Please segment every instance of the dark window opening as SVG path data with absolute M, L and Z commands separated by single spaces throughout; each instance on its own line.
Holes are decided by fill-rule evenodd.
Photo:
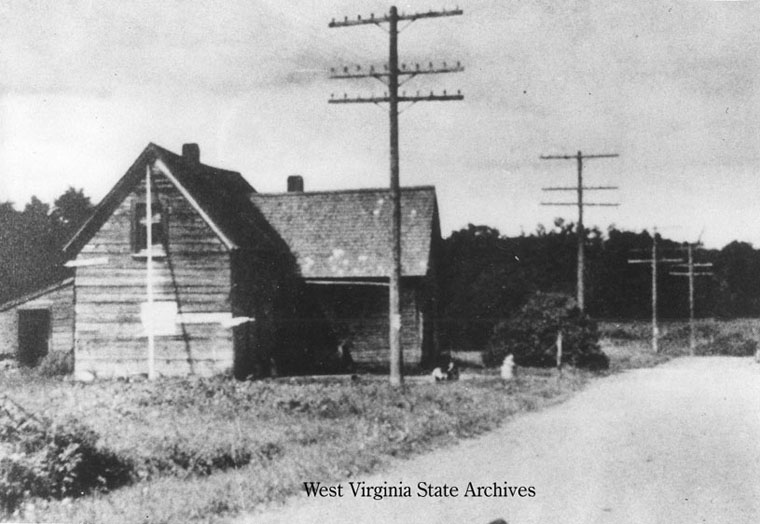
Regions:
M 18 355 L 19 361 L 22 365 L 29 366 L 34 366 L 38 364 L 41 359 L 47 355 L 49 348 L 49 343 L 51 328 L 50 311 L 46 309 L 41 309 L 37 310 L 19 310 L 18 315 L 18 337 L 19 344 Z
M 165 244 L 166 240 L 165 227 L 165 220 L 162 206 L 160 202 L 151 202 L 151 209 L 152 218 L 151 223 L 151 241 L 149 246 L 148 239 L 147 204 L 143 202 L 135 204 L 134 211 L 132 231 L 132 252 L 136 255 L 143 256 L 147 256 L 149 247 L 153 256 L 165 256 Z

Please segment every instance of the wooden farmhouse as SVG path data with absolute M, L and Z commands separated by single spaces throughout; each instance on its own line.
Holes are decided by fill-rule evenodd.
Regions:
M 0 307 L 0 329 L 8 348 L 28 364 L 50 351 L 73 352 L 75 376 L 82 379 L 146 374 L 148 367 L 148 331 L 154 340 L 153 366 L 158 375 L 213 374 L 232 369 L 238 378 L 267 376 L 271 374 L 335 369 L 337 352 L 349 353 L 357 365 L 388 366 L 388 279 L 390 260 L 390 202 L 387 188 L 305 193 L 301 177 L 290 177 L 286 193 L 258 194 L 239 173 L 202 165 L 198 145 L 185 144 L 181 156 L 150 143 L 64 248 L 74 278 Z M 405 365 L 425 365 L 437 356 L 436 325 L 436 269 L 441 235 L 434 187 L 414 187 L 402 189 L 402 341 Z

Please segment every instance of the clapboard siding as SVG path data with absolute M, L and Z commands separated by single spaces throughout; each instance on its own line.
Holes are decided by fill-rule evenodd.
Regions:
M 154 259 L 151 282 L 155 301 L 174 303 L 186 322 L 208 321 L 204 324 L 168 324 L 169 333 L 155 336 L 155 365 L 159 375 L 211 374 L 232 367 L 236 378 L 263 377 L 290 360 L 315 359 L 293 369 L 321 365 L 319 351 L 350 340 L 356 362 L 388 365 L 388 287 L 375 285 L 387 275 L 387 236 L 390 220 L 386 189 L 270 195 L 260 195 L 237 173 L 199 164 L 197 146 L 187 145 L 181 157 L 150 143 L 63 250 L 69 258 L 76 258 L 71 321 L 74 325 L 75 372 L 83 378 L 121 376 L 147 372 L 147 341 L 141 317 L 141 305 L 147 300 L 146 261 L 133 253 L 135 212 L 145 195 L 145 170 L 151 169 L 156 204 L 161 206 L 166 253 Z M 434 188 L 404 188 L 405 207 L 403 244 L 402 342 L 405 364 L 423 365 L 433 353 L 435 305 L 427 283 L 435 274 L 432 245 L 440 235 Z M 235 328 L 222 327 L 220 321 L 234 316 Z M 366 280 L 361 286 L 350 283 L 353 279 Z
M 144 200 L 144 181 L 125 198 L 79 253 L 78 259 L 98 258 L 107 259 L 103 265 L 77 267 L 75 276 L 76 294 L 76 373 L 108 377 L 147 372 L 147 341 L 140 317 L 141 304 L 147 301 L 147 263 L 145 258 L 133 255 L 131 241 L 135 204 Z M 164 218 L 167 246 L 166 257 L 154 257 L 152 281 L 155 301 L 176 302 L 179 313 L 231 313 L 230 293 L 231 277 L 229 252 L 210 227 L 167 178 L 154 174 L 155 187 L 152 196 L 160 201 Z M 156 369 L 159 374 L 169 375 L 218 372 L 231 366 L 233 359 L 232 330 L 217 323 L 177 325 L 174 335 L 155 336 Z
M 355 327 L 357 335 L 353 354 L 355 362 L 360 362 L 386 365 L 389 361 L 389 339 L 388 302 L 387 297 L 382 301 L 376 301 L 370 316 L 355 323 Z M 416 289 L 408 285 L 402 289 L 401 304 L 402 325 L 401 336 L 404 364 L 419 364 L 422 358 L 419 325 L 421 318 L 418 312 L 417 294 Z
M 107 348 L 94 344 L 92 346 L 85 344 L 78 350 L 80 355 L 94 361 L 100 360 L 107 361 L 113 360 L 134 359 L 142 366 L 144 374 L 147 370 L 147 346 L 146 339 L 142 336 L 142 343 L 140 347 L 133 343 L 132 339 L 127 338 L 114 340 Z M 200 344 L 185 346 L 182 340 L 175 338 L 160 337 L 156 338 L 155 351 L 156 359 L 182 360 L 199 358 L 204 359 L 220 359 L 228 353 L 216 351 L 212 345 Z M 177 351 L 180 346 L 183 351 Z M 226 360 L 231 362 L 231 357 Z
M 206 360 L 198 359 L 174 358 L 176 359 L 155 359 L 155 372 L 161 376 L 182 376 L 191 374 L 204 376 L 208 376 L 224 372 L 232 366 L 232 361 L 219 358 Z M 105 379 L 144 374 L 146 373 L 145 359 L 131 358 L 114 358 L 100 359 L 90 358 L 91 365 L 96 366 L 101 370 L 97 377 Z
M 111 342 L 124 341 L 128 341 L 136 338 L 144 338 L 146 334 L 141 323 L 130 323 L 118 321 L 113 321 L 109 322 L 102 320 L 95 322 L 90 322 L 80 319 L 77 323 L 77 329 L 81 332 L 98 332 L 104 330 L 108 330 Z M 186 336 L 193 340 L 212 340 L 220 336 L 223 336 L 228 329 L 223 327 L 216 323 L 202 324 L 177 324 L 174 335 L 163 335 L 159 338 L 166 339 L 173 338 L 177 340 L 182 340 Z M 92 340 L 97 343 L 97 338 Z
M 351 355 L 355 362 L 376 365 L 387 365 L 389 358 L 388 286 L 360 286 L 342 285 L 338 283 L 334 285 L 310 285 L 310 292 L 334 324 L 333 329 L 351 342 Z M 404 362 L 413 365 L 419 364 L 422 359 L 422 348 L 421 329 L 422 315 L 419 284 L 416 280 L 405 280 L 402 290 L 401 302 L 402 324 L 402 343 Z
M 50 311 L 51 321 L 51 327 L 49 351 L 71 352 L 74 345 L 74 288 L 73 281 L 69 279 L 40 292 L 19 299 L 0 307 L 0 354 L 18 355 L 18 318 L 20 310 L 39 309 L 46 309 Z

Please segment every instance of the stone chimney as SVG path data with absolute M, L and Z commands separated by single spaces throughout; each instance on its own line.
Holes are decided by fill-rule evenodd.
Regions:
M 196 164 L 200 164 L 200 150 L 198 144 L 194 143 L 187 143 L 182 145 L 182 157 L 190 163 Z
M 304 181 L 302 176 L 298 175 L 292 175 L 287 178 L 287 192 L 304 192 Z

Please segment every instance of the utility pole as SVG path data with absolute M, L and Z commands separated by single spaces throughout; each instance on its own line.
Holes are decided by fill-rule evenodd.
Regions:
M 618 186 L 583 186 L 583 160 L 591 158 L 611 158 L 618 157 L 618 154 L 606 154 L 584 155 L 579 150 L 576 155 L 541 155 L 541 160 L 560 159 L 577 159 L 577 185 L 573 187 L 550 187 L 542 188 L 543 191 L 575 191 L 577 195 L 577 202 L 558 203 L 552 202 L 542 202 L 541 205 L 550 206 L 577 206 L 578 210 L 577 237 L 577 300 L 579 309 L 584 312 L 585 306 L 584 279 L 585 263 L 585 243 L 586 237 L 583 219 L 583 206 L 610 207 L 617 207 L 618 203 L 585 203 L 583 197 L 584 190 L 617 190 Z
M 695 319 L 695 302 L 694 298 L 695 284 L 695 277 L 706 276 L 713 276 L 712 272 L 701 270 L 695 271 L 695 268 L 711 268 L 713 263 L 694 263 L 693 248 L 702 245 L 698 242 L 695 244 L 688 243 L 686 247 L 688 257 L 688 261 L 686 265 L 680 264 L 676 266 L 682 269 L 670 272 L 670 275 L 677 276 L 687 276 L 689 284 L 689 317 L 690 337 L 689 346 L 691 355 L 694 355 L 696 346 Z M 683 269 L 684 265 L 686 268 L 685 272 Z
M 651 252 L 651 259 L 629 259 L 628 264 L 650 264 L 652 273 L 652 349 L 654 353 L 658 353 L 658 339 L 659 335 L 657 311 L 657 276 L 659 263 L 679 263 L 684 261 L 681 259 L 662 259 L 658 258 L 657 245 L 657 240 L 658 234 L 656 228 L 654 228 Z
M 151 168 L 149 164 L 146 168 L 146 177 L 145 181 L 146 189 L 146 246 L 147 250 L 146 267 L 147 291 L 147 314 L 149 317 L 147 323 L 148 357 L 148 380 L 154 380 L 156 376 L 155 365 L 155 345 L 154 326 L 155 318 L 153 308 L 154 304 L 153 281 L 153 260 L 152 237 L 152 206 L 151 183 Z
M 346 17 L 343 21 L 332 20 L 329 24 L 329 28 L 346 27 L 370 24 L 378 25 L 388 23 L 389 43 L 389 60 L 383 71 L 378 71 L 371 67 L 368 72 L 363 72 L 359 65 L 353 72 L 344 66 L 342 74 L 332 69 L 330 78 L 338 79 L 375 78 L 386 84 L 389 91 L 382 96 L 375 96 L 350 98 L 346 95 L 342 98 L 331 97 L 329 103 L 337 104 L 342 103 L 388 103 L 390 124 L 390 177 L 392 245 L 392 262 L 389 280 L 389 308 L 390 382 L 392 386 L 400 386 L 403 380 L 402 373 L 403 358 L 401 344 L 401 276 L 402 272 L 401 249 L 401 199 L 399 165 L 398 106 L 400 102 L 441 101 L 463 100 L 462 92 L 435 95 L 431 90 L 429 96 L 399 94 L 399 77 L 406 77 L 405 82 L 418 75 L 460 72 L 464 70 L 459 63 L 453 66 L 434 67 L 431 62 L 429 69 L 421 69 L 418 63 L 415 68 L 407 68 L 404 63 L 399 68 L 398 53 L 398 23 L 405 20 L 411 23 L 420 19 L 463 15 L 462 10 L 458 9 L 409 14 L 399 13 L 395 6 L 391 6 L 388 14 L 377 18 L 372 14 L 369 18 L 350 20 Z

